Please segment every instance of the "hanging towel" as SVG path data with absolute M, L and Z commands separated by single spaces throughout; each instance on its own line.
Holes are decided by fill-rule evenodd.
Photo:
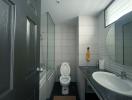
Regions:
M 89 62 L 91 57 L 90 50 L 90 48 L 88 46 L 86 53 L 86 57 L 85 58 L 87 62 Z

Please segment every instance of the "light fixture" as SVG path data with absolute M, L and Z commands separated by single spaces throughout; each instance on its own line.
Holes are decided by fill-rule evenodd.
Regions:
M 55 1 L 59 4 L 61 1 L 62 0 L 57 0 Z

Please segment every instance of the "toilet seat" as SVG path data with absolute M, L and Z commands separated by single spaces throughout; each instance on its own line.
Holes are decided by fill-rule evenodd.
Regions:
M 69 84 L 71 80 L 70 76 L 60 76 L 60 80 L 61 84 L 65 85 Z

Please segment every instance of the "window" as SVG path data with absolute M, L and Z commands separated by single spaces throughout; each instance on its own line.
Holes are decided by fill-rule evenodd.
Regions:
M 132 11 L 132 0 L 114 0 L 111 5 L 106 8 L 105 11 L 105 26 L 107 26 L 111 24 L 117 20 L 124 15 Z

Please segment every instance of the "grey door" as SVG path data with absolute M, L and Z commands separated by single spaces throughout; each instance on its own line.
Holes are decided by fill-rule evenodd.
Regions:
M 13 82 L 13 77 L 14 61 L 14 55 L 13 57 L 14 53 L 13 53 L 14 51 L 14 28 L 15 24 L 14 22 L 15 18 L 14 13 L 15 13 L 14 4 L 12 2 L 5 0 L 0 0 L 0 100 L 13 100 L 13 87 L 14 89 Z
M 0 0 L 0 100 L 39 100 L 39 72 L 36 71 L 38 65 L 39 67 L 39 39 L 40 15 L 40 0 Z

